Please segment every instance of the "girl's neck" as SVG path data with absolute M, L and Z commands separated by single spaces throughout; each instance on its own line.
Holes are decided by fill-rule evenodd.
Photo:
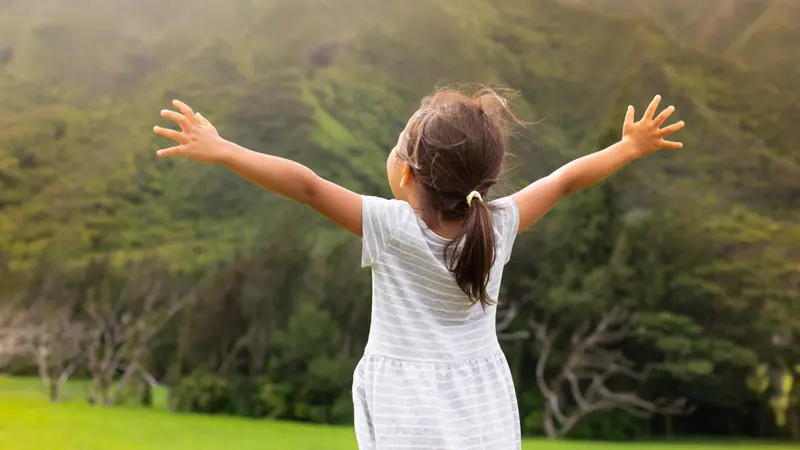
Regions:
M 442 220 L 438 213 L 429 208 L 420 207 L 419 202 L 409 202 L 415 212 L 418 216 L 432 232 L 441 237 L 447 239 L 454 239 L 459 236 L 462 225 L 462 220 Z

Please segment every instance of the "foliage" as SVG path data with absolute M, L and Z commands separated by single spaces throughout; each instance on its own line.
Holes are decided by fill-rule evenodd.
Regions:
M 157 1 L 83 0 L 81 7 L 55 0 L 42 0 L 39 8 L 27 8 L 22 0 L 4 0 L 0 10 L 0 302 L 22 295 L 35 298 L 42 279 L 64 280 L 51 301 L 85 307 L 91 290 L 113 305 L 125 288 L 163 283 L 165 293 L 196 293 L 191 307 L 182 309 L 136 354 L 118 345 L 120 368 L 131 362 L 170 387 L 179 410 L 332 423 L 351 421 L 349 382 L 370 330 L 369 273 L 358 269 L 359 242 L 304 209 L 257 189 L 223 168 L 155 158 L 154 151 L 165 144 L 150 133 L 159 112 L 176 96 L 199 109 L 226 137 L 258 150 L 293 158 L 357 192 L 389 196 L 384 173 L 385 156 L 420 98 L 436 85 L 470 80 L 507 84 L 523 92 L 515 108 L 525 120 L 542 120 L 515 140 L 516 165 L 498 195 L 519 187 L 574 157 L 616 141 L 626 104 L 641 105 L 659 92 L 689 126 L 679 134 L 686 148 L 639 161 L 608 182 L 568 199 L 532 231 L 521 236 L 504 278 L 504 298 L 518 302 L 524 312 L 548 313 L 567 331 L 618 306 L 635 314 L 638 333 L 619 348 L 638 366 L 651 368 L 647 383 L 635 387 L 643 398 L 683 396 L 698 409 L 694 416 L 675 418 L 662 430 L 660 418 L 640 423 L 617 412 L 590 414 L 572 430 L 573 437 L 635 439 L 645 434 L 741 434 L 774 437 L 782 432 L 764 424 L 766 399 L 747 387 L 747 375 L 762 364 L 800 364 L 800 230 L 797 226 L 800 172 L 793 118 L 800 116 L 797 69 L 800 58 L 787 44 L 796 35 L 792 2 L 767 0 L 718 2 L 607 0 L 588 6 L 581 0 L 411 0 L 399 2 L 349 0 L 197 1 L 192 9 Z M 531 342 L 508 342 L 525 433 L 541 434 L 543 407 L 534 376 L 537 354 Z M 548 370 L 558 367 L 569 349 L 569 332 L 558 343 Z M 630 11 L 634 3 L 653 20 L 603 14 L 596 11 Z M 103 383 L 118 382 L 122 374 L 113 369 Z M 509 332 L 522 330 L 525 324 L 514 321 Z
M 206 373 L 197 373 L 195 375 L 182 379 L 177 391 L 177 408 L 180 410 L 207 414 L 232 413 L 230 387 L 226 380 L 212 374 Z

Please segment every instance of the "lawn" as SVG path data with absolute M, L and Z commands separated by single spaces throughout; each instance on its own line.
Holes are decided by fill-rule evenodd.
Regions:
M 68 401 L 55 405 L 48 403 L 39 385 L 30 380 L 0 378 L 0 450 L 184 450 L 221 450 L 225 449 L 248 450 L 282 449 L 311 450 L 356 450 L 353 432 L 348 428 L 314 426 L 255 420 L 170 413 L 162 408 L 148 409 L 133 407 L 101 408 L 90 406 L 79 400 L 81 389 L 78 385 L 70 385 L 65 393 Z M 523 449 L 598 450 L 617 448 L 664 450 L 713 450 L 731 447 L 731 443 L 719 444 L 621 444 L 573 442 L 551 442 L 540 440 L 525 441 Z M 756 445 L 743 443 L 741 448 L 779 450 L 792 448 L 776 445 Z

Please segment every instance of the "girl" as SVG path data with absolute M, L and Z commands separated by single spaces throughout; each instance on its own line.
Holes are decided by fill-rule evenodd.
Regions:
M 311 207 L 363 240 L 362 266 L 371 267 L 373 280 L 372 317 L 368 344 L 354 374 L 353 390 L 356 435 L 360 449 L 521 449 L 519 413 L 512 378 L 495 333 L 495 315 L 502 274 L 517 235 L 535 223 L 563 197 L 602 180 L 634 160 L 663 148 L 679 148 L 683 145 L 663 139 L 684 126 L 682 122 L 660 128 L 675 108 L 669 107 L 654 118 L 660 97 L 656 96 L 640 121 L 634 123 L 634 109 L 629 105 L 620 141 L 607 149 L 576 160 L 509 197 L 491 202 L 483 200 L 500 178 L 508 144 L 508 120 L 516 121 L 503 97 L 488 89 L 471 97 L 452 90 L 442 90 L 423 100 L 420 109 L 411 117 L 387 160 L 388 180 L 395 200 L 362 196 L 323 179 L 304 166 L 282 158 L 251 151 L 221 138 L 210 122 L 179 101 L 173 101 L 180 113 L 164 110 L 161 115 L 179 124 L 181 132 L 155 126 L 155 133 L 178 142 L 178 146 L 158 151 L 161 156 L 185 156 L 204 163 L 219 163 L 257 185 Z

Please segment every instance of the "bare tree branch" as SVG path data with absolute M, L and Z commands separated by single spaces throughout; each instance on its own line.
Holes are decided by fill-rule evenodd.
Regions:
M 151 374 L 145 370 L 141 370 L 141 375 L 143 380 L 148 383 L 151 387 L 155 387 L 159 385 L 158 380 Z
M 51 401 L 59 401 L 60 387 L 72 374 L 77 368 L 81 354 L 81 348 L 85 333 L 84 326 L 73 319 L 71 306 L 65 305 L 50 306 L 49 298 L 52 293 L 52 280 L 43 279 L 31 294 L 30 302 L 24 308 L 22 304 L 10 303 L 0 308 L 0 366 L 8 364 L 11 360 L 20 357 L 30 357 L 36 362 L 39 376 L 43 384 L 48 388 Z
M 29 310 L 36 323 L 37 331 L 30 341 L 29 352 L 36 360 L 41 381 L 48 388 L 51 401 L 56 402 L 60 399 L 60 388 L 74 372 L 83 356 L 83 347 L 87 334 L 85 324 L 79 321 L 74 317 L 71 305 L 60 305 L 56 302 L 48 302 L 49 291 L 42 291 L 37 303 Z M 56 303 L 56 307 L 48 307 L 48 303 Z
M 0 306 L 0 368 L 4 367 L 14 359 L 25 354 L 29 347 L 31 341 L 37 330 L 34 322 L 28 313 L 11 302 Z
M 111 405 L 119 402 L 126 388 L 138 373 L 145 373 L 142 364 L 150 350 L 151 341 L 185 305 L 194 299 L 194 292 L 183 295 L 177 295 L 167 290 L 164 285 L 165 281 L 156 274 L 146 273 L 142 276 L 129 278 L 122 289 L 115 294 L 101 296 L 95 291 L 90 292 L 85 302 L 85 311 L 90 323 L 92 333 L 86 348 L 89 368 L 93 381 L 90 401 Z M 122 372 L 112 392 L 112 387 L 116 374 Z
M 677 415 L 688 412 L 685 399 L 649 401 L 634 392 L 621 392 L 613 390 L 606 384 L 613 380 L 627 379 L 631 382 L 644 382 L 649 374 L 649 366 L 638 370 L 634 363 L 625 357 L 621 350 L 610 348 L 635 335 L 635 317 L 621 308 L 614 308 L 603 315 L 593 328 L 588 320 L 584 322 L 571 334 L 569 351 L 563 364 L 554 372 L 547 373 L 548 365 L 558 333 L 558 328 L 551 330 L 546 318 L 538 321 L 535 317 L 529 318 L 528 324 L 533 333 L 539 353 L 536 369 L 537 383 L 546 401 L 545 410 L 545 430 L 550 438 L 566 435 L 584 416 L 597 411 L 619 409 L 638 417 L 650 417 L 657 414 Z
M 507 309 L 503 311 L 497 310 L 497 316 L 499 321 L 496 325 L 498 339 L 507 341 L 516 340 L 526 340 L 530 338 L 530 333 L 526 330 L 522 330 L 509 333 L 506 332 L 514 320 L 519 314 L 517 303 L 511 303 Z

